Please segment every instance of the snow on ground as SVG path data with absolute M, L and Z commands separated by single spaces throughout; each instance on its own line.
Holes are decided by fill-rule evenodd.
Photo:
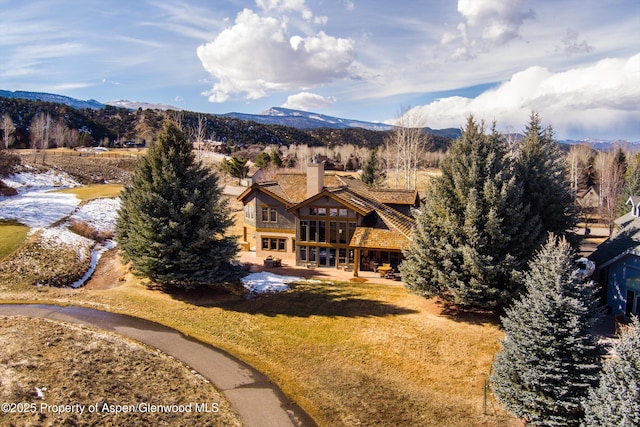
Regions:
M 7 186 L 16 189 L 18 192 L 36 188 L 43 190 L 47 190 L 65 187 L 63 188 L 81 186 L 81 184 L 76 181 L 69 175 L 63 172 L 53 170 L 49 170 L 45 172 L 30 172 L 26 171 L 13 174 L 6 178 L 1 179 Z
M 67 245 L 75 247 L 80 251 L 85 248 L 89 248 L 95 244 L 93 240 L 86 238 L 75 233 L 64 227 L 55 227 L 51 228 L 35 229 L 31 232 L 42 230 L 42 239 L 43 243 L 49 243 L 52 245 Z
M 53 193 L 39 190 L 23 191 L 16 196 L 0 197 L 0 219 L 9 220 L 15 220 L 30 227 L 46 227 L 69 215 L 76 208 L 80 201 L 74 194 Z
M 113 232 L 115 228 L 115 223 L 117 216 L 117 212 L 120 206 L 120 198 L 112 199 L 102 198 L 92 200 L 81 206 L 71 215 L 70 220 L 74 220 L 84 222 L 96 230 L 102 232 Z
M 104 245 L 99 244 L 95 246 L 91 252 L 91 259 L 89 269 L 85 273 L 83 277 L 74 283 L 69 286 L 73 288 L 78 288 L 84 285 L 90 278 L 94 272 L 103 253 L 113 248 L 117 245 L 112 241 L 106 241 Z
M 13 174 L 2 180 L 6 185 L 17 190 L 19 195 L 14 196 L 0 197 L 0 219 L 9 220 L 16 220 L 30 227 L 46 227 L 69 215 L 76 208 L 80 201 L 75 195 L 51 192 L 49 190 L 79 186 L 80 184 L 67 174 L 50 170 L 44 173 L 24 172 Z
M 287 283 L 303 281 L 303 277 L 286 276 L 282 276 L 267 272 L 260 272 L 258 273 L 252 273 L 241 279 L 244 287 L 252 294 L 261 294 L 271 292 L 282 292 L 290 289 Z
M 86 223 L 98 231 L 109 232 L 114 231 L 117 212 L 120 204 L 119 199 L 98 199 L 90 201 L 78 208 L 80 201 L 74 194 L 55 193 L 50 190 L 73 187 L 81 185 L 66 174 L 51 170 L 43 173 L 21 172 L 2 179 L 7 186 L 17 189 L 18 194 L 14 196 L 0 197 L 0 219 L 15 220 L 32 228 L 32 233 L 42 231 L 42 243 L 53 245 L 69 245 L 75 247 L 79 259 L 83 259 L 87 256 L 91 257 L 90 266 L 83 278 L 69 286 L 76 288 L 82 286 L 92 275 L 103 252 L 115 247 L 115 242 L 108 241 L 103 245 L 74 233 L 67 228 L 68 223 L 55 227 L 49 226 L 68 216 L 73 219 Z

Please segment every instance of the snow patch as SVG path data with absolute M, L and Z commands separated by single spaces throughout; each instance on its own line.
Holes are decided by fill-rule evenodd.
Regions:
M 70 220 L 73 220 L 85 223 L 94 229 L 100 232 L 113 232 L 115 229 L 115 224 L 120 206 L 120 198 L 113 199 L 101 198 L 92 200 L 81 206 L 71 215 Z
M 116 247 L 115 242 L 111 241 L 106 241 L 103 245 L 99 244 L 95 246 L 91 252 L 91 257 L 89 269 L 87 270 L 82 278 L 70 285 L 70 287 L 74 288 L 78 288 L 84 285 L 90 278 L 93 274 L 103 253 L 107 251 Z
M 301 277 L 287 276 L 282 276 L 267 272 L 260 272 L 258 273 L 252 273 L 242 278 L 241 281 L 246 289 L 253 294 L 261 294 L 273 292 L 282 292 L 290 289 L 287 283 L 297 282 L 305 280 Z
M 81 202 L 75 195 L 51 192 L 49 190 L 56 189 L 74 187 L 81 185 L 67 174 L 52 170 L 40 173 L 24 172 L 13 174 L 2 180 L 6 185 L 17 190 L 19 195 L 0 197 L 0 219 L 7 220 L 16 220 L 30 227 L 46 227 L 69 215 L 77 206 Z
M 19 191 L 24 191 L 28 189 L 38 188 L 42 190 L 45 189 L 50 189 L 74 187 L 83 185 L 76 181 L 69 175 L 63 172 L 53 170 L 49 170 L 45 172 L 20 172 L 3 179 L 3 181 L 6 185 Z
M 81 201 L 73 194 L 56 193 L 35 190 L 22 192 L 15 196 L 4 197 L 0 197 L 0 219 L 9 220 L 15 220 L 30 227 L 46 227 L 69 215 Z

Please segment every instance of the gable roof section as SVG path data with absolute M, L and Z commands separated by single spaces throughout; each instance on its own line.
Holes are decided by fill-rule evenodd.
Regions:
M 412 217 L 406 215 L 394 209 L 386 204 L 414 204 L 418 198 L 417 191 L 407 190 L 372 189 L 358 179 L 351 176 L 343 176 L 335 174 L 325 174 L 324 181 L 324 188 L 320 193 L 309 198 L 306 197 L 306 173 L 281 173 L 276 176 L 276 180 L 271 182 L 256 183 L 246 190 L 237 199 L 242 201 L 255 191 L 261 191 L 282 202 L 290 212 L 325 196 L 329 197 L 365 216 L 375 212 L 388 229 L 378 229 L 374 234 L 370 231 L 360 236 L 358 242 L 363 245 L 375 242 L 376 236 L 390 242 L 395 238 L 388 233 L 399 233 L 404 242 L 410 240 L 415 221 Z
M 256 191 L 260 191 L 270 196 L 284 204 L 287 208 L 292 204 L 288 199 L 287 195 L 283 192 L 282 188 L 275 182 L 268 182 L 266 183 L 254 184 L 246 189 L 246 190 L 237 197 L 238 201 L 243 201 Z
M 615 235 L 611 237 L 601 244 L 598 247 L 588 258 L 596 263 L 599 268 L 605 267 L 617 259 L 622 255 L 640 247 L 640 218 L 635 218 L 635 220 L 631 221 L 625 228 Z

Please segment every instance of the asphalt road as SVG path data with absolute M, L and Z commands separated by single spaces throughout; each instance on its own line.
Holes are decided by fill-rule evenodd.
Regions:
M 139 318 L 80 307 L 47 305 L 0 305 L 0 315 L 36 317 L 87 325 L 113 331 L 153 347 L 183 362 L 213 383 L 215 387 L 222 391 L 244 424 L 249 427 L 316 426 L 315 422 L 295 404 L 288 401 L 279 388 L 269 381 L 266 376 L 227 353 L 202 342 L 190 338 L 171 328 Z

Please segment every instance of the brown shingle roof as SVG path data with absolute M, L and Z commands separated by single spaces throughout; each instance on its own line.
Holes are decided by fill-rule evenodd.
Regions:
M 241 200 L 252 191 L 259 189 L 280 199 L 292 210 L 323 195 L 327 195 L 336 199 L 364 215 L 368 215 L 375 211 L 387 228 L 357 227 L 362 230 L 354 235 L 356 246 L 365 247 L 374 247 L 405 248 L 408 244 L 415 223 L 414 219 L 390 207 L 385 203 L 396 204 L 414 204 L 417 198 L 417 192 L 409 190 L 372 189 L 357 178 L 328 173 L 324 177 L 324 189 L 320 194 L 310 198 L 306 198 L 306 173 L 281 173 L 276 176 L 275 181 L 256 184 L 237 198 Z M 379 240 L 379 244 L 374 243 Z
M 398 249 L 405 250 L 409 248 L 410 240 L 404 235 L 393 230 L 368 227 L 357 227 L 351 240 L 350 246 L 358 248 L 381 249 Z

